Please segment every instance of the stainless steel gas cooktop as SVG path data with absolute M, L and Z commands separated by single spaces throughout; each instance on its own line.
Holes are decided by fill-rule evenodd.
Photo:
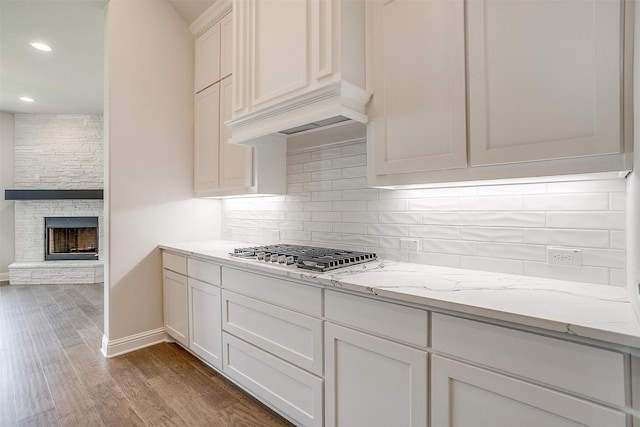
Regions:
M 307 246 L 282 244 L 270 245 L 234 249 L 234 252 L 229 254 L 232 256 L 249 259 L 255 259 L 259 261 L 275 263 L 286 265 L 294 265 L 300 268 L 323 272 L 349 266 L 376 260 L 378 256 L 374 253 L 350 251 L 346 250 Z

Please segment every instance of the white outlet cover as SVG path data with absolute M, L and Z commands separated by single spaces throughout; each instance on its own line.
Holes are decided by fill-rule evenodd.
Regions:
M 578 267 L 582 266 L 582 254 L 581 250 L 577 249 L 565 248 L 553 248 L 549 247 L 547 251 L 547 260 L 548 264 L 565 266 Z

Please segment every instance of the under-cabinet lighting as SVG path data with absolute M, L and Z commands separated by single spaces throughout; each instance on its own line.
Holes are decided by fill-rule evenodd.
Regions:
M 44 43 L 40 42 L 33 42 L 29 43 L 29 45 L 38 50 L 48 52 L 52 51 L 52 48 L 48 45 Z
M 35 101 L 34 100 L 34 99 L 30 97 L 26 96 L 22 96 L 18 98 L 22 101 L 30 103 Z

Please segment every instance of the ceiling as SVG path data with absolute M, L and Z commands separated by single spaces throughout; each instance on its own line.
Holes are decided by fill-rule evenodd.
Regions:
M 104 69 L 104 24 L 107 0 L 0 0 L 0 111 L 27 113 L 97 114 L 103 113 Z M 167 0 L 189 25 L 216 0 Z M 54 49 L 50 52 L 41 52 L 28 45 L 33 41 L 45 42 Z M 19 96 L 29 96 L 36 101 L 28 104 L 19 100 Z

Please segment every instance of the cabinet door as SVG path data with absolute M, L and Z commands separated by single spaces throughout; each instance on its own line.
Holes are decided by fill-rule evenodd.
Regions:
M 222 370 L 222 356 L 221 352 L 222 340 L 221 336 L 222 332 L 221 327 L 221 292 L 220 288 L 190 278 L 188 279 L 189 291 L 189 348 L 197 355 L 216 368 Z
M 223 79 L 232 74 L 232 60 L 233 26 L 233 21 L 232 12 L 223 17 L 220 23 L 221 44 L 220 47 L 220 78 Z
M 374 97 L 371 102 L 368 113 L 371 121 L 368 128 L 369 147 L 373 149 L 375 174 L 384 175 L 466 167 L 466 104 L 465 81 L 464 6 L 462 0 L 419 0 L 367 1 L 369 26 L 367 55 L 372 58 L 371 68 Z
M 626 426 L 626 418 L 624 413 L 499 374 L 434 355 L 431 359 L 431 424 L 435 426 L 448 427 L 458 426 L 491 427 L 530 427 L 549 426 L 560 427 L 595 426 L 621 427 Z
M 195 40 L 195 93 L 199 92 L 220 80 L 221 74 L 221 64 L 220 60 L 221 46 L 221 23 L 216 23 Z
M 621 66 L 622 54 L 621 1 L 580 0 L 576 1 L 519 1 L 480 0 L 468 2 L 468 56 L 471 165 L 483 165 L 619 153 L 621 149 Z
M 349 329 L 325 323 L 325 426 L 353 426 L 427 426 L 427 352 L 419 350 Z
M 186 346 L 189 346 L 188 331 L 188 313 L 187 290 L 187 277 L 165 269 L 163 271 L 163 290 L 164 312 L 164 319 L 165 331 L 177 341 Z
M 250 3 L 252 10 L 250 15 L 252 19 L 250 42 L 252 48 L 249 52 L 251 107 L 256 107 L 275 102 L 289 94 L 308 85 L 309 65 L 309 33 L 311 25 L 311 0 L 293 1 L 274 1 L 256 0 Z
M 228 143 L 231 136 L 229 128 L 225 126 L 224 121 L 231 119 L 232 91 L 232 77 L 227 77 L 220 83 L 220 106 L 221 110 L 220 135 L 220 188 L 230 188 L 251 187 L 253 184 L 253 148 L 248 146 Z
M 219 185 L 219 149 L 220 127 L 220 84 L 216 84 L 195 95 L 195 124 L 194 147 L 194 187 L 196 195 L 202 194 L 204 191 L 218 189 Z

